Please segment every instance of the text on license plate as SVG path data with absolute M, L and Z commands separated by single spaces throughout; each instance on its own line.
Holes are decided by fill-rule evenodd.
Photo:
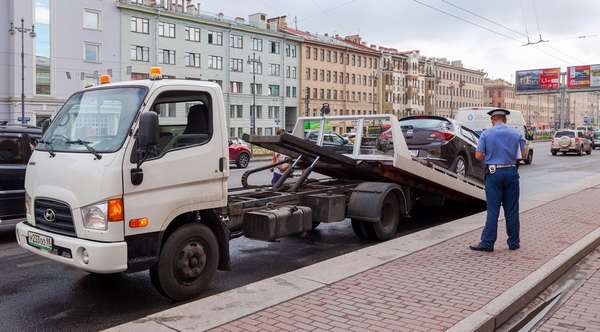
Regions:
M 33 232 L 28 232 L 28 235 L 27 240 L 28 244 L 34 247 L 45 250 L 51 250 L 53 245 L 53 240 L 51 237 L 43 235 Z

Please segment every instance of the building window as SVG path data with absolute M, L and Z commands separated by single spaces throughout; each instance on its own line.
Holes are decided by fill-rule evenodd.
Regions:
M 262 118 L 262 106 L 260 105 L 255 105 L 257 106 L 251 105 L 250 108 L 250 115 L 251 117 L 255 116 L 257 118 Z M 255 113 L 255 109 L 256 107 L 256 111 Z
M 270 64 L 270 75 L 273 76 L 280 76 L 280 65 L 278 64 Z
M 159 22 L 158 25 L 158 35 L 162 37 L 173 38 L 175 38 L 175 24 L 171 23 Z
M 306 49 L 306 59 L 310 59 L 311 57 L 311 47 L 307 46 Z
M 148 62 L 150 61 L 149 56 L 149 47 L 139 46 L 131 46 L 130 51 L 130 60 Z
M 313 80 L 317 81 L 318 79 L 318 71 L 317 69 L 313 69 Z
M 319 73 L 319 79 L 320 81 L 324 81 L 325 79 L 324 74 L 324 70 L 320 70 Z
M 286 66 L 286 78 L 290 78 L 291 76 L 291 66 Z
M 222 45 L 223 41 L 223 33 L 221 32 L 208 31 L 208 43 L 212 45 Z
M 219 56 L 209 56 L 208 63 L 208 65 L 209 69 L 213 69 L 222 70 L 222 64 L 223 58 Z
M 238 137 L 242 137 L 244 132 L 243 130 L 244 129 L 240 127 L 239 129 L 238 127 Z
M 130 20 L 130 31 L 133 32 L 140 33 L 149 34 L 149 20 L 145 18 L 134 17 L 132 16 Z
M 200 67 L 200 54 L 198 53 L 194 53 L 186 52 L 185 55 L 185 60 L 186 66 L 191 67 Z
M 291 96 L 291 88 L 290 86 L 286 86 L 286 97 L 290 98 Z
M 275 54 L 280 54 L 280 42 L 272 41 L 270 41 L 270 53 Z
M 159 49 L 158 54 L 157 53 L 158 58 L 157 59 L 159 64 L 168 64 L 175 65 L 175 50 Z
M 296 58 L 297 56 L 297 47 L 296 45 L 292 45 L 290 46 L 291 50 L 291 56 L 292 58 Z
M 280 94 L 279 90 L 280 86 L 278 85 L 269 85 L 269 89 L 268 94 L 270 96 L 280 96 Z
M 100 46 L 99 44 L 91 43 L 86 42 L 85 44 L 84 42 L 84 61 L 89 62 L 99 63 L 100 61 Z
M 50 59 L 51 48 L 50 29 L 50 11 L 49 0 L 35 0 L 35 29 L 38 36 L 34 39 L 35 45 L 35 93 L 41 95 L 50 95 L 51 91 L 51 82 Z
M 334 51 L 332 57 L 332 59 L 333 63 L 337 63 L 338 61 L 338 55 L 337 51 Z
M 306 79 L 309 80 L 311 79 L 311 70 L 312 69 L 308 68 L 306 70 Z
M 242 87 L 242 82 L 238 82 L 232 81 L 230 83 L 230 92 L 233 93 L 243 93 Z
M 230 71 L 235 72 L 243 72 L 243 59 L 231 58 L 230 61 Z
M 326 73 L 326 80 L 327 82 L 331 82 L 331 72 L 329 69 Z
M 242 49 L 243 47 L 243 36 L 231 34 L 230 37 L 230 41 L 229 45 L 231 48 L 235 48 Z
M 297 77 L 297 67 L 293 66 L 292 65 L 291 72 L 291 78 L 296 79 Z
M 92 10 L 88 9 L 84 9 L 83 18 L 83 29 L 99 30 L 100 28 L 100 13 L 97 11 Z
M 332 58 L 332 54 L 331 50 L 327 50 L 327 62 L 331 62 Z
M 251 83 L 251 93 L 255 95 L 262 95 L 262 84 L 257 84 Z
M 191 41 L 200 42 L 201 32 L 200 28 L 186 26 L 185 29 L 185 39 L 189 41 Z
M 320 91 L 319 95 L 320 99 L 324 99 L 325 98 L 325 94 L 324 89 L 320 89 Z
M 263 50 L 263 40 L 261 39 L 256 38 L 252 38 L 252 49 L 253 51 L 257 51 L 262 52 Z
M 243 118 L 243 105 L 230 105 L 230 118 Z
M 279 107 L 277 106 L 268 106 L 268 110 L 267 117 L 269 119 L 273 119 L 275 111 L 276 108 L 278 110 Z
M 320 49 L 319 51 L 319 55 L 320 61 L 325 61 L 325 51 L 324 49 Z
M 292 98 L 296 98 L 297 96 L 297 89 L 296 87 L 292 87 Z
M 263 72 L 262 67 L 262 62 L 253 62 L 252 67 L 250 72 L 253 74 L 260 75 L 262 75 Z
M 235 137 L 235 133 L 236 131 L 234 127 L 231 127 L 229 133 L 229 137 L 232 138 L 230 137 Z

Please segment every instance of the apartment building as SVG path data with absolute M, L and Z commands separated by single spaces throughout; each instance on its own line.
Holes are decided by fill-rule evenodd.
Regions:
M 297 116 L 299 85 L 299 38 L 278 31 L 277 26 L 268 23 L 266 15 L 261 13 L 250 15 L 247 22 L 244 18 L 228 18 L 221 14 L 214 16 L 203 14 L 196 4 L 169 1 L 121 0 L 117 5 L 121 12 L 121 46 L 124 51 L 121 55 L 121 75 L 129 79 L 146 79 L 150 66 L 161 66 L 165 76 L 171 78 L 215 81 L 223 87 L 230 137 L 238 137 L 251 132 L 254 116 L 256 135 L 271 135 L 279 128 L 291 129 Z
M 525 119 L 528 124 L 539 128 L 545 128 L 554 126 L 555 122 L 559 121 L 557 115 L 559 111 L 560 103 L 559 94 L 516 95 L 514 84 L 502 79 L 486 79 L 484 83 L 485 91 L 485 106 L 513 109 L 522 112 Z
M 380 113 L 378 86 L 380 53 L 376 50 L 369 48 L 358 35 L 345 37 L 313 34 L 288 27 L 284 16 L 270 20 L 279 26 L 279 30 L 293 36 L 302 38 L 300 57 L 300 91 L 299 100 L 300 114 L 307 116 L 318 116 L 324 104 L 329 104 L 331 115 L 341 115 L 376 114 Z M 347 127 L 345 128 L 337 128 L 338 131 L 350 130 L 354 128 Z
M 42 0 L 19 1 L 15 0 L 0 0 L 0 26 L 8 28 L 13 24 L 14 30 L 0 32 L 0 70 L 3 74 L 0 78 L 0 120 L 16 124 L 21 116 L 21 33 L 15 28 L 20 27 L 22 17 L 25 29 L 34 26 L 34 35 L 27 31 L 24 36 L 24 74 L 25 118 L 30 125 L 38 125 L 57 111 L 68 97 L 74 92 L 86 86 L 97 83 L 99 75 L 103 73 L 112 73 L 118 81 L 120 72 L 119 13 L 112 1 L 85 0 L 75 1 Z
M 450 62 L 444 58 L 431 59 L 433 63 L 435 72 L 435 91 L 434 114 L 449 117 L 453 117 L 457 109 L 461 107 L 473 107 L 482 106 L 484 101 L 484 78 L 486 74 L 483 70 L 476 70 L 465 68 L 461 61 L 454 61 Z

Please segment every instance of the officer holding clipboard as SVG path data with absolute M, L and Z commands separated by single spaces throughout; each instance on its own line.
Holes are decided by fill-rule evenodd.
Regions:
M 519 132 L 506 124 L 509 111 L 504 109 L 493 109 L 489 113 L 493 127 L 483 132 L 480 138 L 475 157 L 479 160 L 484 160 L 486 165 L 485 188 L 487 204 L 487 219 L 479 244 L 469 247 L 473 250 L 478 251 L 493 252 L 497 234 L 498 219 L 501 205 L 504 210 L 508 238 L 507 243 L 510 250 L 520 249 L 519 226 L 519 177 L 517 165 L 519 159 L 526 157 L 525 140 Z

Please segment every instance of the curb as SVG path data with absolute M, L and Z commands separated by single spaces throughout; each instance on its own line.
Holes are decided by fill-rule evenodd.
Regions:
M 598 228 L 587 235 L 564 250 L 559 254 L 548 262 L 480 309 L 458 323 L 448 330 L 449 332 L 470 331 L 493 331 L 499 327 L 529 303 L 539 294 L 552 284 L 574 265 L 600 245 L 600 228 Z
M 292 271 L 181 305 L 108 329 L 108 331 L 145 331 L 149 330 L 164 331 L 204 331 L 227 323 L 334 283 L 346 278 L 435 245 L 474 230 L 482 228 L 482 221 L 485 217 L 486 211 L 443 224 L 326 260 Z M 565 185 L 554 191 L 534 195 L 521 201 L 520 213 L 530 210 L 586 189 L 600 185 L 600 175 L 585 178 L 577 182 Z M 495 300 L 484 307 L 487 311 L 479 310 L 456 325 L 454 331 L 477 330 L 487 331 L 495 326 L 496 318 L 490 314 L 502 309 L 502 318 L 507 317 L 517 307 L 510 305 L 505 306 Z M 580 250 L 578 255 L 569 258 L 570 249 L 584 240 L 582 238 L 542 267 L 558 259 L 574 262 L 569 267 L 585 255 Z M 550 271 L 535 271 L 523 280 L 539 279 L 539 274 L 556 278 L 567 268 L 563 268 Z M 514 290 L 522 281 L 505 292 L 518 292 L 519 298 L 523 298 L 517 305 L 519 309 L 527 303 L 524 291 L 520 288 Z M 530 290 L 534 296 L 547 287 L 531 285 Z M 600 238 L 600 228 L 590 234 L 597 232 Z M 513 308 L 509 311 L 505 307 Z

